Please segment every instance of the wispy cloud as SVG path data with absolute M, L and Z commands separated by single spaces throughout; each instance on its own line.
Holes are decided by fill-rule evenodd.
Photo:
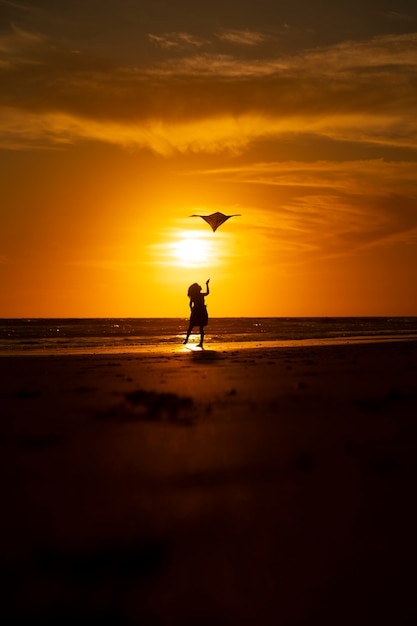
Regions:
M 284 74 L 290 77 L 295 75 L 299 78 L 303 74 L 313 71 L 313 77 L 333 74 L 336 81 L 346 79 L 346 72 L 354 72 L 359 70 L 372 72 L 373 68 L 380 68 L 382 73 L 387 72 L 391 68 L 404 66 L 409 67 L 414 66 L 417 60 L 417 33 L 410 34 L 378 36 L 366 41 L 346 41 L 330 46 L 308 50 L 298 53 L 258 58 L 255 56 L 251 58 L 235 56 L 218 53 L 213 54 L 207 53 L 203 55 L 168 59 L 150 68 L 149 73 L 160 74 L 162 69 L 166 75 L 169 71 L 174 75 L 207 73 L 207 69 L 216 58 L 228 58 L 229 64 L 223 68 L 217 66 L 217 73 L 221 76 L 236 75 L 240 72 L 242 76 L 271 76 Z
M 417 236 L 417 189 L 416 164 L 409 162 L 388 162 L 378 159 L 367 161 L 333 162 L 319 161 L 311 163 L 299 162 L 259 163 L 247 166 L 207 170 L 200 173 L 212 177 L 217 182 L 231 182 L 258 187 L 257 197 L 263 198 L 258 207 L 238 207 L 251 229 L 250 236 L 267 257 L 275 245 L 280 251 L 280 257 L 306 262 L 311 258 L 328 258 L 354 255 L 358 250 L 400 242 L 404 244 L 415 243 Z
M 0 0 L 0 5 L 18 10 L 20 12 L 32 14 L 38 10 L 37 8 L 32 5 L 29 5 L 22 2 L 19 2 L 11 0 Z
M 398 21 L 406 21 L 408 22 L 415 21 L 415 18 L 411 15 L 403 12 L 399 12 L 394 10 L 391 10 L 384 13 L 385 17 L 386 17 L 391 20 Z
M 245 30 L 229 30 L 221 32 L 217 35 L 218 39 L 232 43 L 245 46 L 255 46 L 269 40 L 269 36 L 264 33 L 255 31 Z
M 41 34 L 31 31 L 27 31 L 13 24 L 12 24 L 9 32 L 0 35 L 0 54 L 7 56 L 9 60 L 14 59 L 22 63 L 32 62 L 30 57 L 32 52 L 38 50 L 45 45 L 46 40 Z
M 196 36 L 186 32 L 170 32 L 172 33 L 154 34 L 149 34 L 148 37 L 151 42 L 166 49 L 177 49 L 193 47 L 200 47 L 206 43 L 202 38 Z
M 236 167 L 213 169 L 202 171 L 205 175 L 214 176 L 218 179 L 273 186 L 319 187 L 323 189 L 337 189 L 346 193 L 356 193 L 359 188 L 363 194 L 368 189 L 373 192 L 376 188 L 381 192 L 391 193 L 400 187 L 417 196 L 417 189 L 416 166 L 415 162 L 388 162 L 381 159 L 361 160 L 337 162 L 333 161 L 297 162 L 291 161 L 258 163 Z

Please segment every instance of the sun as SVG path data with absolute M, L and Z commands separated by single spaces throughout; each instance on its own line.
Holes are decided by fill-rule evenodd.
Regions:
M 209 257 L 209 243 L 201 238 L 191 237 L 187 237 L 174 244 L 174 256 L 184 263 L 202 263 L 207 261 Z

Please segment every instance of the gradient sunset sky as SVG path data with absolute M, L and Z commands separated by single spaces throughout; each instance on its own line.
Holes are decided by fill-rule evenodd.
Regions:
M 0 317 L 159 317 L 188 315 L 187 288 L 190 283 L 211 279 L 210 316 L 290 316 L 417 315 L 417 2 L 413 0 L 201 0 L 0 0 Z M 225 222 L 216 233 L 194 213 L 209 213 L 241 214 Z

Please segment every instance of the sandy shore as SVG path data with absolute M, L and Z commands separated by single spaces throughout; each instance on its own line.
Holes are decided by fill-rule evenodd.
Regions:
M 6 582 L 0 613 L 4 624 L 70 624 L 221 625 L 250 624 L 309 625 L 416 624 L 415 580 L 417 512 L 415 504 L 417 457 L 417 341 L 246 348 L 233 345 L 209 346 L 203 353 L 179 347 L 125 354 L 0 357 L 2 524 L 2 564 Z

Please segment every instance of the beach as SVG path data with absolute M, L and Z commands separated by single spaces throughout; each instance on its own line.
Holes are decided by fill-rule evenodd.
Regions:
M 10 624 L 223 624 L 309 625 L 414 624 L 417 618 L 415 601 L 417 436 L 417 340 L 367 341 L 352 341 L 275 344 L 208 343 L 205 350 L 179 345 L 116 352 L 1 355 L 0 360 L 2 499 L 2 567 L 6 575 L 0 617 Z

